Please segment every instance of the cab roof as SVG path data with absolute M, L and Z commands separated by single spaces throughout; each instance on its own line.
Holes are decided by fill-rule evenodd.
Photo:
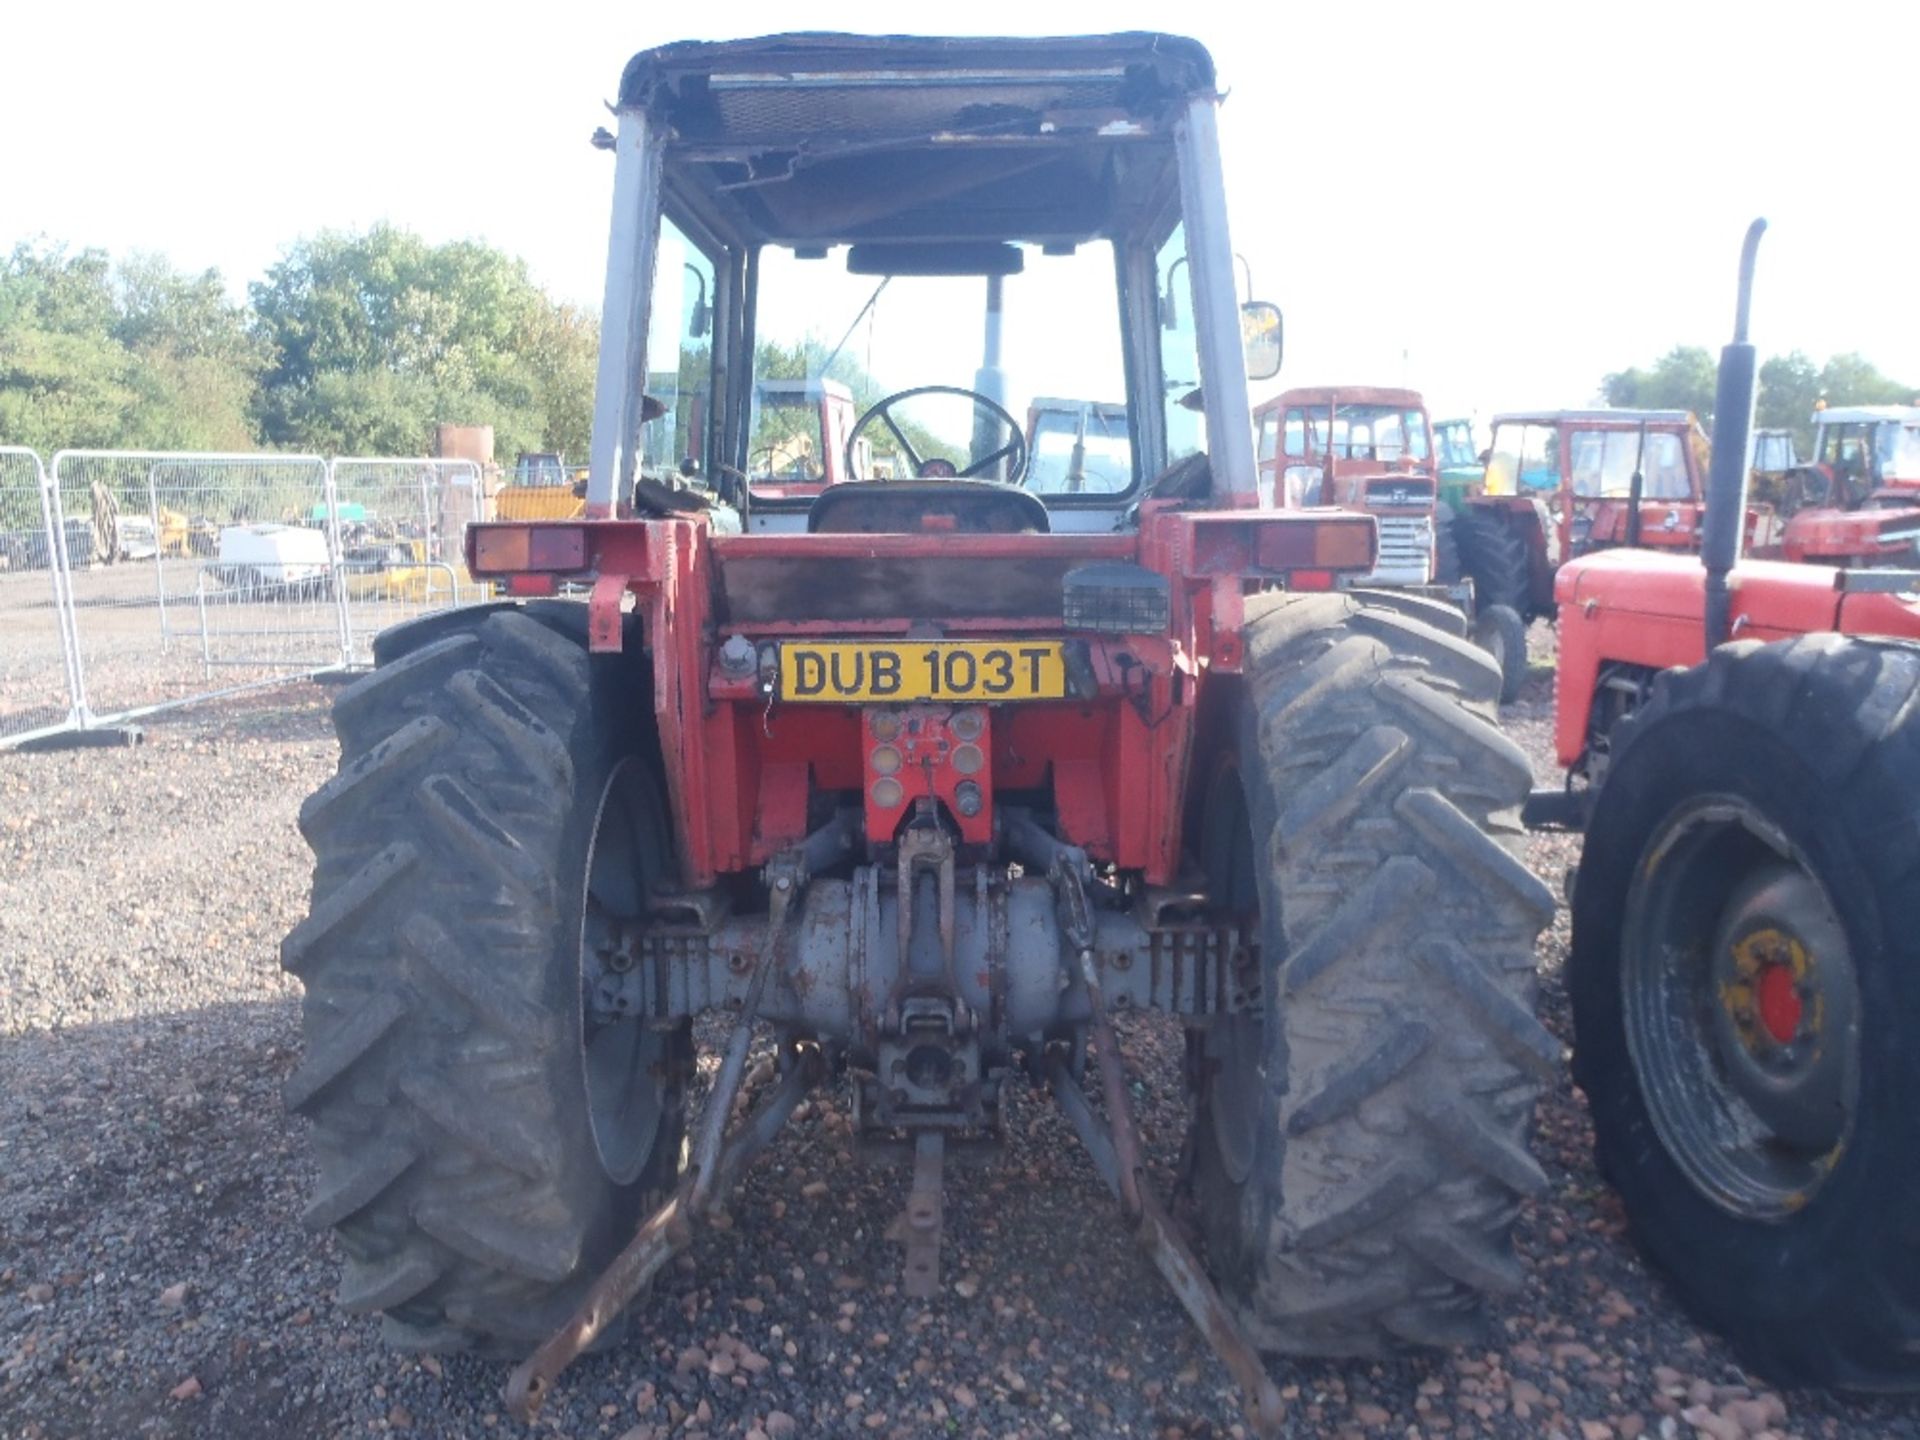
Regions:
M 1190 99 L 1214 94 L 1214 69 L 1206 49 L 1193 40 L 1151 32 L 1058 38 L 938 38 L 802 33 L 726 42 L 681 42 L 635 55 L 621 78 L 619 109 L 643 113 L 663 144 L 667 204 L 708 228 L 746 242 L 810 248 L 846 243 L 980 239 L 1067 244 L 1130 230 L 1148 214 L 1167 211 L 1177 198 L 1172 129 Z
M 1630 426 L 1642 423 L 1669 425 L 1698 424 L 1692 411 L 1680 409 L 1639 409 L 1593 408 L 1589 409 L 1504 413 L 1493 416 L 1492 424 L 1527 424 L 1558 425 L 1568 423 L 1578 423 L 1620 426 Z
M 1354 404 L 1401 408 L 1424 409 L 1424 400 L 1419 391 L 1395 387 L 1332 385 L 1289 389 L 1255 407 L 1256 414 L 1281 406 L 1325 406 L 1335 404 Z
M 1829 407 L 1815 412 L 1813 418 L 1816 424 L 1899 422 L 1920 425 L 1920 406 L 1876 405 Z

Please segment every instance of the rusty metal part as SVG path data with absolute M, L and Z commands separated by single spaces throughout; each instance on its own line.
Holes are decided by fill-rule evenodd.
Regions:
M 788 912 L 804 881 L 804 870 L 798 865 L 775 862 L 767 867 L 771 892 L 769 928 L 770 943 L 757 959 L 746 996 L 701 1117 L 701 1124 L 691 1156 L 691 1200 L 695 1209 L 702 1209 L 713 1194 L 724 1133 L 740 1090 L 755 1021 L 772 971 L 778 967 Z
M 617 654 L 622 652 L 624 634 L 623 607 L 626 594 L 632 577 L 621 573 L 603 573 L 595 581 L 589 596 L 588 607 L 589 650 L 596 654 Z
M 696 1225 L 706 1211 L 721 1200 L 755 1154 L 774 1138 L 801 1100 L 824 1077 L 825 1063 L 817 1047 L 795 1051 L 783 1080 L 725 1144 L 711 1167 L 712 1180 L 703 1192 L 697 1191 L 693 1172 L 662 1208 L 645 1220 L 625 1249 L 600 1273 L 571 1318 L 510 1375 L 503 1397 L 509 1412 L 524 1423 L 532 1423 L 558 1375 L 592 1344 L 614 1317 L 648 1289 L 660 1270 L 693 1242 Z
M 1133 1118 L 1121 1060 L 1091 950 L 1081 950 L 1077 960 L 1091 1003 L 1093 1036 L 1108 1124 L 1103 1133 L 1072 1073 L 1057 1056 L 1049 1060 L 1049 1082 L 1098 1169 L 1118 1197 L 1127 1216 L 1138 1223 L 1137 1236 L 1177 1298 L 1240 1387 L 1249 1424 L 1260 1437 L 1277 1436 L 1285 1407 L 1257 1352 L 1146 1180 L 1143 1172 L 1138 1131 Z
M 1124 1074 L 1096 968 L 1090 951 L 1082 951 L 1078 959 L 1092 1009 L 1092 1027 L 1103 1099 L 1108 1112 L 1115 1160 L 1118 1193 L 1128 1214 L 1141 1214 L 1144 1203 L 1137 1129 L 1133 1125 Z
M 903 1292 L 912 1298 L 930 1298 L 938 1293 L 944 1217 L 943 1196 L 945 1148 L 945 1131 L 928 1127 L 915 1132 L 911 1189 L 904 1209 L 889 1231 L 889 1237 L 905 1245 Z

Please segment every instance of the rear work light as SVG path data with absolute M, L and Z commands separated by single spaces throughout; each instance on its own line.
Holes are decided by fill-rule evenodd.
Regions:
M 1371 515 L 1330 514 L 1267 520 L 1259 524 L 1255 550 L 1256 563 L 1263 569 L 1284 571 L 1306 569 L 1368 573 L 1374 568 L 1377 550 L 1377 528 Z
M 471 570 L 475 575 L 502 575 L 533 572 L 570 572 L 585 569 L 587 558 L 587 534 L 583 526 L 546 523 L 518 525 L 493 523 L 473 526 Z
M 1121 560 L 1080 566 L 1069 572 L 1063 582 L 1063 623 L 1068 630 L 1137 635 L 1165 633 L 1170 623 L 1170 587 L 1166 576 Z

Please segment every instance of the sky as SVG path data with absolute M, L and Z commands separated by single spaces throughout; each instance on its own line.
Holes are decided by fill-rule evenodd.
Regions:
M 1259 294 L 1287 313 L 1286 383 L 1413 384 L 1438 415 L 1589 402 L 1605 372 L 1652 360 L 1677 343 L 1718 347 L 1730 334 L 1738 241 L 1752 216 L 1767 216 L 1752 336 L 1763 351 L 1858 352 L 1920 386 L 1920 111 L 1920 5 L 1740 3 L 1258 5 L 1239 3 L 1053 5 L 976 0 L 964 7 L 900 7 L 850 0 L 817 11 L 745 0 L 719 8 L 570 2 L 508 7 L 344 0 L 325 6 L 104 3 L 13 7 L 5 23 L 8 62 L 0 74 L 0 247 L 26 238 L 163 254 L 184 268 L 218 267 L 237 294 L 300 235 L 390 221 L 438 241 L 472 236 L 519 255 L 556 296 L 597 308 L 606 250 L 612 160 L 587 144 L 630 54 L 657 43 L 801 28 L 1019 34 L 1177 28 L 1210 46 L 1228 97 L 1221 117 L 1232 227 Z

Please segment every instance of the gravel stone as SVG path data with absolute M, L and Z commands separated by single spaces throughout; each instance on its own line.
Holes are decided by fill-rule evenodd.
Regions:
M 300 684 L 149 719 L 144 747 L 0 757 L 0 1438 L 249 1437 L 301 1440 L 393 1433 L 484 1439 L 519 1435 L 499 1401 L 507 1365 L 466 1355 L 405 1356 L 382 1345 L 378 1320 L 338 1310 L 338 1248 L 298 1224 L 312 1180 L 307 1134 L 282 1108 L 278 1089 L 299 1059 L 298 986 L 278 969 L 278 940 L 306 911 L 311 859 L 293 823 L 300 801 L 336 764 L 324 689 Z M 873 1434 L 898 1437 L 1245 1436 L 1232 1386 L 1130 1236 L 1064 1123 L 1043 1096 L 1012 1085 L 1003 1160 L 949 1171 L 942 1297 L 915 1301 L 900 1292 L 900 1249 L 883 1238 L 906 1197 L 904 1171 L 855 1164 L 846 1095 L 824 1090 L 748 1174 L 730 1204 L 731 1227 L 707 1229 L 634 1312 L 624 1341 L 570 1369 L 545 1409 L 538 1434 L 582 1440 Z M 1772 1393 L 1686 1317 L 1632 1249 L 1618 1205 L 1594 1171 L 1584 1102 L 1564 1076 L 1543 1099 L 1534 1145 L 1552 1188 L 1522 1209 L 1516 1236 L 1527 1284 L 1497 1307 L 1483 1347 L 1379 1362 L 1272 1361 L 1293 1437 L 1379 1433 L 1451 1440 L 1649 1435 L 1692 1440 L 1695 1384 L 1709 1399 L 1701 1417 L 1733 1439 L 1920 1440 L 1920 1402 Z M 1179 1025 L 1131 1015 L 1121 1029 L 1153 1180 L 1170 1195 L 1185 1122 Z M 1536 672 L 1506 721 L 1551 784 L 1550 628 L 1534 626 Z M 1567 1041 L 1565 910 L 1542 938 L 1543 1015 Z M 1555 888 L 1579 854 L 1577 836 L 1532 838 L 1530 860 Z

